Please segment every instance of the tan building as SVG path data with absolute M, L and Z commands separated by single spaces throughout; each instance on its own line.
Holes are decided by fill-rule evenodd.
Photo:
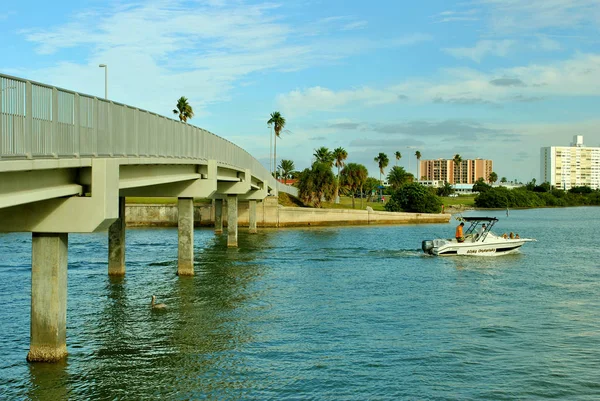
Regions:
M 422 180 L 445 181 L 452 184 L 456 183 L 473 184 L 481 177 L 487 182 L 493 170 L 493 164 L 492 160 L 484 159 L 468 159 L 464 160 L 456 167 L 452 159 L 439 159 L 435 160 L 421 160 L 419 172 Z
M 540 160 L 541 168 L 541 181 L 550 183 L 554 187 L 565 190 L 580 186 L 588 186 L 594 189 L 600 189 L 600 147 L 586 147 L 583 142 L 583 136 L 575 135 L 571 146 L 560 146 L 542 147 Z

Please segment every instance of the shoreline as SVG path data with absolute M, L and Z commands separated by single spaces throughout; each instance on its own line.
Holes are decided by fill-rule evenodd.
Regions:
M 289 207 L 279 205 L 276 199 L 266 199 L 257 206 L 256 211 L 257 227 L 298 227 L 321 226 L 341 226 L 383 224 L 392 225 L 415 224 L 447 224 L 453 216 L 449 213 L 437 214 L 375 211 L 370 208 L 364 210 L 348 209 L 324 209 Z M 177 205 L 169 204 L 126 204 L 126 226 L 131 227 L 177 227 L 178 213 Z M 199 227 L 206 226 L 214 226 L 215 220 L 215 212 L 212 204 L 196 204 L 194 208 L 194 225 Z M 249 211 L 248 202 L 238 202 L 238 226 L 246 228 L 249 224 Z M 226 208 L 223 208 L 223 216 L 224 226 L 227 226 L 227 216 Z

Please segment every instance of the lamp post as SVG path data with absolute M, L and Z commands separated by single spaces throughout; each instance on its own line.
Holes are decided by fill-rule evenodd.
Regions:
M 108 99 L 108 66 L 105 64 L 99 64 L 99 67 L 105 69 L 105 99 Z
M 409 153 L 408 162 L 408 171 L 410 174 L 410 156 L 411 156 Z M 405 148 L 410 149 L 416 149 L 416 147 L 412 146 L 408 146 Z M 418 182 L 418 177 L 417 180 Z

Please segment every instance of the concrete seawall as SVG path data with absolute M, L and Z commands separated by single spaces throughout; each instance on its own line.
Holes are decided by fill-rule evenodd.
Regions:
M 262 227 L 293 227 L 339 225 L 397 224 L 442 223 L 446 223 L 451 219 L 451 214 L 435 214 L 373 211 L 369 210 L 339 209 L 321 209 L 290 207 L 279 206 L 276 198 L 268 198 L 257 205 L 257 226 Z M 131 227 L 142 226 L 177 226 L 178 217 L 176 204 L 165 205 L 159 204 L 128 204 L 126 210 L 126 224 Z M 194 218 L 195 226 L 214 226 L 214 207 L 210 204 L 199 204 L 194 207 Z M 249 202 L 239 202 L 238 211 L 238 224 L 243 227 L 249 225 Z M 224 221 L 226 226 L 227 219 L 226 211 L 224 207 Z

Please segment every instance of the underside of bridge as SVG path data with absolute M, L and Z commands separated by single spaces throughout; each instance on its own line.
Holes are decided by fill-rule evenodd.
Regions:
M 162 158 L 137 160 L 122 158 L 96 158 L 62 162 L 60 166 L 43 161 L 18 161 L 1 164 L 5 171 L 0 171 L 0 232 L 32 232 L 32 270 L 31 333 L 29 361 L 53 362 L 66 357 L 67 266 L 69 233 L 88 233 L 108 230 L 108 275 L 121 276 L 125 274 L 125 197 L 161 197 L 178 198 L 178 276 L 194 275 L 194 199 L 214 199 L 217 213 L 215 233 L 222 232 L 222 212 L 225 199 L 228 213 L 227 246 L 237 247 L 238 219 L 238 200 L 249 201 L 250 233 L 256 233 L 256 202 L 266 198 L 270 189 L 267 183 L 252 175 L 251 170 L 241 170 L 209 160 L 170 161 Z

